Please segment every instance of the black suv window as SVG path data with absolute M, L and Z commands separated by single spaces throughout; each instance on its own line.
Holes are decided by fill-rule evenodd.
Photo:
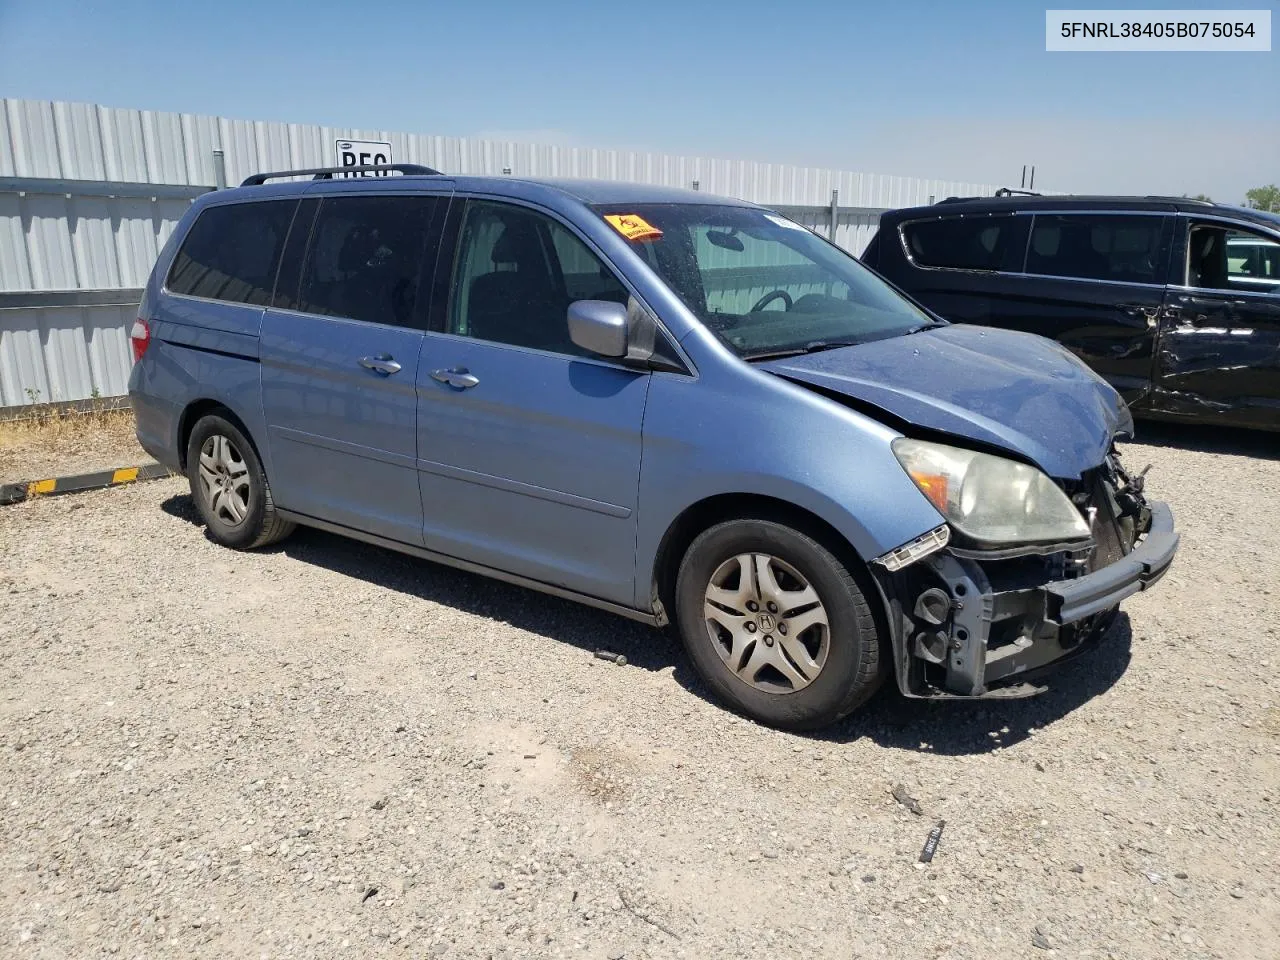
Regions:
M 1066 214 L 1062 215 L 1035 216 L 1027 254 L 1026 273 L 1040 275 L 1144 283 L 1165 283 L 1169 233 L 1167 217 L 1146 215 Z
M 238 303 L 266 306 L 270 301 L 279 258 L 297 202 L 292 199 L 211 206 L 201 213 L 183 241 L 170 270 L 165 286 L 172 293 Z
M 579 356 L 590 355 L 570 341 L 567 320 L 567 305 L 578 299 L 607 300 L 627 304 L 629 293 L 608 267 L 572 232 L 552 218 L 520 206 L 486 201 L 468 202 L 459 242 L 447 332 L 490 341 Z
M 414 309 L 431 219 L 440 199 L 426 196 L 365 195 L 324 198 L 318 211 L 299 287 L 299 311 L 397 326 L 417 326 Z
M 1186 282 L 1188 286 L 1207 289 L 1247 291 L 1280 294 L 1280 243 L 1265 235 L 1228 228 L 1222 224 L 1193 224 L 1189 232 Z
M 902 237 L 911 260 L 919 266 L 969 270 L 1016 270 L 1020 268 L 1025 245 L 1026 218 L 1009 215 L 974 215 L 912 222 L 901 225 Z

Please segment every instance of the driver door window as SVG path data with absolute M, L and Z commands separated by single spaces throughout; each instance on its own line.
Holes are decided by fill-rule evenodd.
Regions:
M 1219 225 L 1197 224 L 1191 227 L 1188 239 L 1187 268 L 1187 286 L 1202 289 L 1280 294 L 1280 243 L 1268 237 Z
M 468 204 L 461 232 L 448 326 L 448 333 L 494 342 L 576 356 L 588 356 L 587 352 L 573 344 L 568 335 L 567 308 L 572 301 L 597 298 L 626 304 L 629 292 L 584 242 L 559 222 L 529 209 L 509 204 L 475 200 Z

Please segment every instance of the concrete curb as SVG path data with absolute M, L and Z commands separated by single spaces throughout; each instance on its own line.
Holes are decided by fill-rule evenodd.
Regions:
M 139 481 L 163 478 L 170 475 L 172 471 L 158 463 L 152 462 L 140 466 L 128 467 L 94 473 L 5 484 L 0 485 L 0 505 L 14 504 L 36 496 L 55 495 L 88 491 Z

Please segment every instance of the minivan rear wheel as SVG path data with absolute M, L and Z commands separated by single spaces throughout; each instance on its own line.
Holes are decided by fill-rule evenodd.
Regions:
M 200 419 L 192 430 L 187 449 L 187 471 L 193 499 L 212 539 L 221 545 L 236 549 L 252 549 L 280 541 L 294 530 L 295 524 L 279 517 L 273 502 L 269 485 L 256 451 L 238 427 L 223 417 L 211 414 Z
M 864 594 L 849 570 L 831 551 L 806 534 L 774 521 L 743 519 L 716 524 L 698 536 L 686 551 L 677 577 L 676 604 L 679 631 L 694 666 L 714 694 L 731 707 L 767 725 L 794 730 L 815 729 L 829 724 L 860 706 L 878 689 L 884 674 L 879 633 Z

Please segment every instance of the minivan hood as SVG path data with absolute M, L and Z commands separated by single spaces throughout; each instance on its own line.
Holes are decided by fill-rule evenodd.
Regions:
M 851 398 L 916 427 L 953 435 L 961 442 L 969 440 L 1005 449 L 1035 463 L 1052 478 L 1075 479 L 1104 461 L 1116 433 L 1132 433 L 1132 418 L 1119 393 L 1060 345 L 1030 333 L 956 324 L 854 346 L 764 362 L 758 366 L 788 379 Z

